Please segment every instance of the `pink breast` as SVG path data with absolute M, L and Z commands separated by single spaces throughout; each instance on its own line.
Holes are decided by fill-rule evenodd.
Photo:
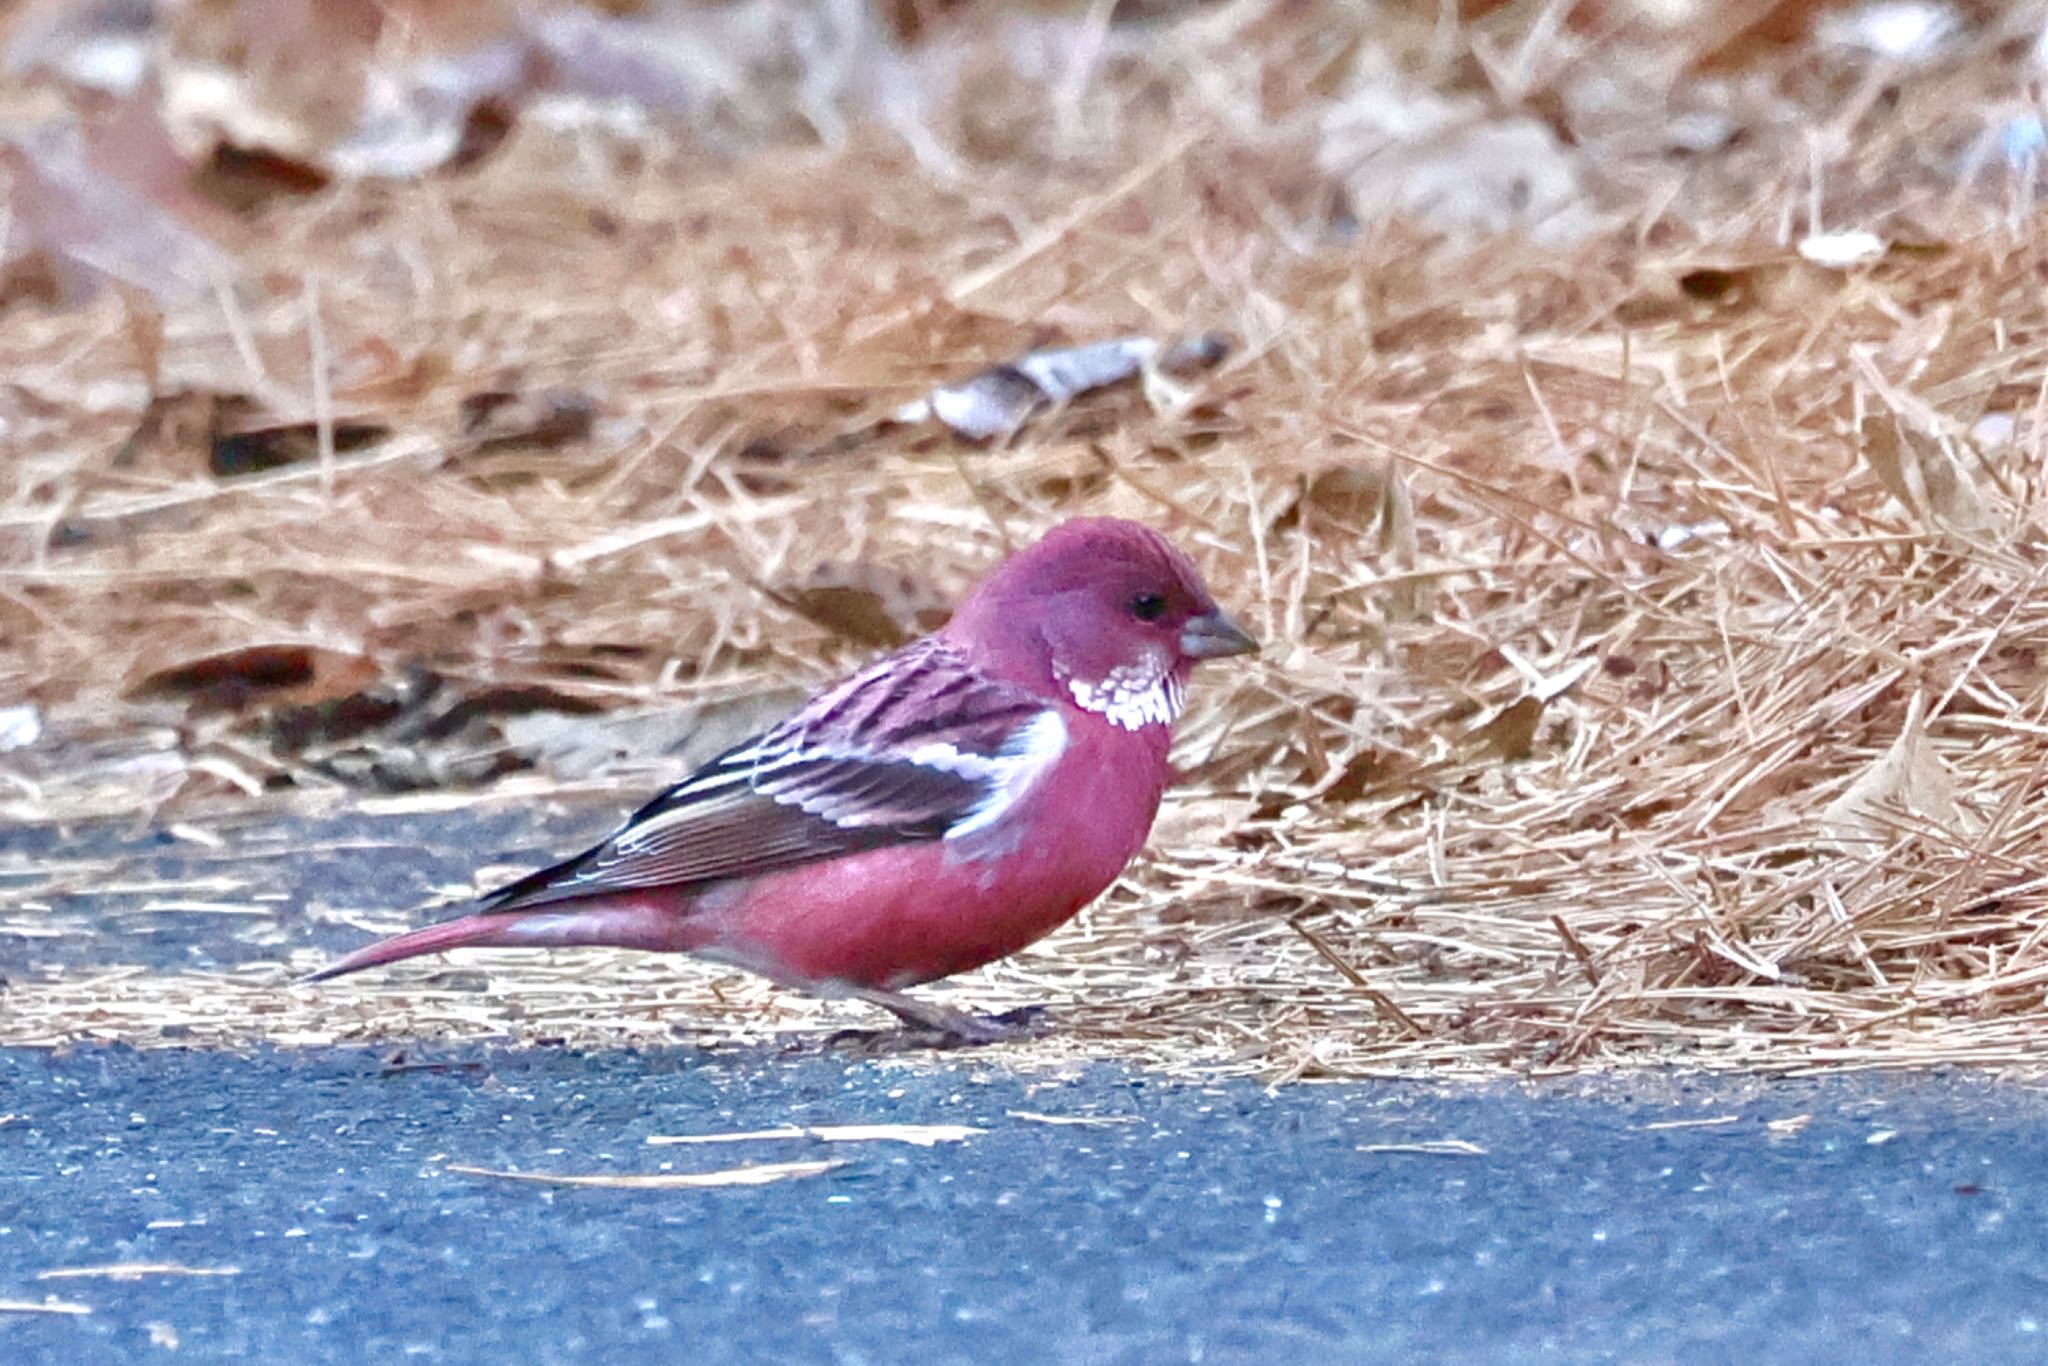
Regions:
M 1106 889 L 1142 845 L 1156 813 L 1167 772 L 1162 737 L 1106 733 L 1092 726 L 1083 730 L 1057 768 L 996 827 L 970 840 L 899 846 L 803 867 L 755 881 L 725 907 L 703 905 L 715 946 L 741 961 L 756 960 L 764 970 L 800 980 L 837 980 L 890 991 L 960 973 L 1018 951 L 1068 920 Z

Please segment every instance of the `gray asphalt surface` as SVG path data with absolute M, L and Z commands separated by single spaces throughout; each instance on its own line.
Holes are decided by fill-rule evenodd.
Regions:
M 1205 1087 L 1099 1067 L 1072 1078 L 1013 1076 L 994 1053 L 881 1063 L 803 1041 L 792 1051 L 517 1052 L 483 1046 L 253 1054 L 0 1051 L 0 1302 L 72 1305 L 89 1313 L 0 1312 L 0 1363 L 129 1361 L 173 1349 L 181 1359 L 528 1361 L 1014 1361 L 2041 1360 L 2048 1313 L 2048 1092 L 1963 1074 L 1768 1083 L 1657 1078 L 1535 1091 L 1412 1086 Z M 0 980 L 121 962 L 160 970 L 276 961 L 290 948 L 352 948 L 363 932 L 325 911 L 420 905 L 485 862 L 526 863 L 572 850 L 611 825 L 617 807 L 590 805 L 214 823 L 215 846 L 131 824 L 14 830 L 0 844 Z M 785 1184 L 713 1189 L 559 1189 L 453 1172 L 458 1165 L 553 1173 L 657 1173 L 823 1158 L 847 1165 Z M 967 1123 L 989 1132 L 939 1147 L 801 1142 L 649 1147 L 644 1139 L 794 1124 Z M 1099 1126 L 1049 1125 L 1012 1111 L 1114 1120 Z M 262 915 L 220 914 L 192 900 L 261 903 Z M 1361 1150 L 1449 1140 L 1480 1152 Z M 62 1273 L 155 1264 L 133 1279 Z
M 634 803 L 585 799 L 576 802 L 476 805 L 449 811 L 375 815 L 344 809 L 309 821 L 256 812 L 206 823 L 218 846 L 197 843 L 140 823 L 102 822 L 0 829 L 0 912 L 32 898 L 34 936 L 14 934 L 0 914 L 0 977 L 128 963 L 170 969 L 215 969 L 278 961 L 289 948 L 314 947 L 330 955 L 361 945 L 365 932 L 322 912 L 360 909 L 388 918 L 393 910 L 450 901 L 450 888 L 467 888 L 476 870 L 493 864 L 524 870 L 575 852 L 610 830 Z M 273 913 L 256 917 L 177 909 L 185 901 L 237 903 L 267 896 Z
M 1654 1081 L 1530 1094 L 1510 1088 L 1190 1086 L 1101 1068 L 1060 1082 L 1014 1077 L 973 1056 L 923 1068 L 822 1054 L 446 1050 L 426 1052 L 0 1054 L 0 1298 L 83 1304 L 88 1315 L 0 1314 L 0 1360 L 133 1361 L 174 1340 L 180 1358 L 498 1361 L 987 1361 L 2040 1360 L 2048 1309 L 2043 1092 L 1961 1076 L 1761 1084 Z M 682 1171 L 818 1157 L 849 1158 L 839 1170 L 778 1185 L 706 1190 L 557 1189 L 450 1172 L 455 1163 L 557 1173 Z M 790 1123 L 970 1123 L 990 1131 L 956 1144 L 774 1142 L 653 1148 L 645 1137 L 762 1128 Z M 51 1271 L 140 1261 L 234 1273 L 40 1279 Z M 1360 1149 L 1449 1139 L 1484 1149 L 1474 1156 Z M 1119 1121 L 1087 1128 L 1011 1117 L 1018 1110 Z M 1645 1126 L 1735 1116 L 1700 1128 Z

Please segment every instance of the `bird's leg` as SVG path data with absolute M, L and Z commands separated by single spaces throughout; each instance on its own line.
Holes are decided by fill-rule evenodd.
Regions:
M 995 1018 L 979 1017 L 935 1003 L 880 989 L 854 987 L 847 990 L 847 995 L 888 1010 L 912 1029 L 932 1036 L 940 1046 L 964 1046 L 983 1045 L 1026 1037 L 1036 1033 L 1036 1008 L 1010 1012 Z

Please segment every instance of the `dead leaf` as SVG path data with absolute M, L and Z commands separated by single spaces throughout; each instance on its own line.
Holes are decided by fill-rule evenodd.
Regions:
M 218 477 L 244 476 L 316 459 L 319 449 L 319 427 L 312 421 L 276 422 L 250 396 L 181 389 L 153 395 L 131 433 L 111 458 L 115 469 L 139 469 L 179 478 L 188 477 L 203 465 L 207 472 Z M 341 418 L 331 426 L 335 453 L 354 454 L 388 437 L 389 427 L 375 422 Z
M 23 305 L 46 308 L 54 308 L 91 290 L 84 277 L 53 252 L 37 247 L 25 249 L 16 247 L 0 257 L 0 311 Z M 6 168 L 6 149 L 0 147 L 0 171 Z
M 1413 756 L 1367 743 L 1343 760 L 1323 785 L 1309 795 L 1309 799 L 1334 804 L 1356 801 L 1367 793 L 1409 779 L 1419 766 Z
M 10 187 L 11 230 L 4 241 L 11 298 L 33 290 L 35 275 L 22 276 L 38 257 L 46 261 L 50 287 L 60 302 L 75 302 L 91 295 L 106 281 L 122 282 L 166 304 L 205 292 L 237 273 L 225 214 L 206 211 L 188 189 L 179 188 L 166 170 L 152 170 L 152 155 L 89 150 L 82 132 L 74 129 L 42 129 L 17 141 L 0 142 L 0 175 Z M 107 154 L 118 157 L 111 166 L 100 161 Z
M 345 783 L 391 792 L 473 784 L 529 767 L 575 743 L 554 732 L 577 724 L 572 718 L 596 718 L 606 710 L 602 701 L 539 683 L 486 686 L 450 679 L 415 663 L 392 676 L 380 676 L 358 691 L 303 704 L 269 705 L 260 719 L 262 734 L 280 755 Z M 584 743 L 610 756 L 619 751 L 624 737 L 584 736 Z
M 1501 709 L 1470 733 L 1484 747 L 1506 761 L 1527 758 L 1532 750 L 1535 736 L 1545 705 L 1545 699 L 1532 695 L 1523 697 Z
M 1433 608 L 1433 585 L 1429 580 L 1414 573 L 1419 561 L 1419 542 L 1408 476 L 1404 469 L 1397 464 L 1385 471 L 1376 525 L 1383 555 L 1402 574 L 1382 590 L 1388 616 L 1395 620 L 1415 621 L 1426 619 Z
M 1867 418 L 1860 427 L 1861 445 L 1865 458 L 1889 494 L 1929 528 L 1974 538 L 1999 531 L 1999 520 L 1987 508 L 1974 483 L 1946 441 L 1913 433 L 1898 416 L 1882 415 Z
M 1300 497 L 1274 520 L 1274 530 L 1287 530 L 1297 526 L 1306 506 L 1320 518 L 1328 518 L 1343 526 L 1367 530 L 1378 521 L 1385 497 L 1386 469 L 1382 464 L 1357 460 L 1348 461 L 1322 470 L 1305 480 Z
M 1690 269 L 1678 276 L 1677 285 L 1681 292 L 1696 300 L 1717 303 L 1737 298 L 1748 284 L 1751 272 L 1748 268 L 1732 270 L 1709 266 Z
M 320 452 L 320 425 L 314 421 L 302 421 L 260 426 L 238 431 L 216 432 L 209 451 L 209 469 L 215 476 L 226 477 L 248 475 L 316 459 Z M 388 426 L 368 421 L 337 420 L 330 427 L 332 450 L 337 454 L 352 454 L 372 446 L 390 434 Z
M 1229 351 L 1230 340 L 1219 333 L 1209 333 L 1165 347 L 1150 337 L 1133 336 L 1069 347 L 1043 347 L 1013 361 L 991 367 L 959 383 L 939 386 L 926 397 L 899 408 L 893 415 L 896 422 L 915 423 L 935 418 L 966 440 L 1006 439 L 1039 413 L 1070 402 L 1084 394 L 1143 374 L 1154 407 L 1168 411 L 1185 405 L 1188 395 L 1177 379 L 1218 364 Z
M 740 25 L 721 26 L 716 13 L 697 6 L 662 6 L 662 15 L 604 14 L 598 6 L 541 6 L 527 29 L 546 70 L 548 86 L 567 93 L 602 94 L 609 99 L 626 101 L 651 111 L 679 114 L 701 113 L 712 102 L 738 93 L 747 84 L 747 38 Z
M 333 176 L 312 162 L 261 148 L 243 148 L 224 142 L 215 146 L 208 157 L 191 171 L 191 185 L 209 201 L 238 214 L 251 214 L 279 199 L 304 198 L 326 190 L 333 182 Z
M 136 355 L 136 364 L 151 395 L 158 393 L 161 378 L 165 323 L 162 310 L 152 298 L 142 291 L 126 287 L 119 287 L 126 329 Z
M 126 440 L 114 451 L 110 462 L 113 468 L 138 470 L 179 478 L 191 476 L 204 461 L 210 463 L 214 444 L 225 426 L 255 412 L 258 405 L 247 396 L 186 389 L 158 392 L 152 384 L 152 396 Z
M 46 74 L 70 86 L 119 96 L 130 93 L 145 80 L 160 18 L 155 5 L 143 3 L 81 3 L 77 0 L 22 0 L 0 16 L 0 67 L 11 79 Z
M 1716 26 L 1691 64 L 1701 71 L 1721 71 L 1746 68 L 1774 58 L 1778 52 L 1807 40 L 1819 15 L 1828 7 L 1828 0 L 1765 0 L 1761 4 L 1744 7 Z
M 501 388 L 466 395 L 459 406 L 458 429 L 481 452 L 556 447 L 584 439 L 591 433 L 599 410 L 597 402 L 586 392 L 570 388 L 551 388 L 529 392 Z
M 1309 644 L 1282 640 L 1276 642 L 1270 654 L 1262 653 L 1261 658 L 1271 658 L 1273 668 L 1295 684 L 1301 695 L 1309 699 L 1312 705 L 1329 706 L 1333 700 L 1352 697 L 1356 687 L 1355 676 L 1319 649 Z
M 787 595 L 790 606 L 806 618 L 853 643 L 879 649 L 892 649 L 905 643 L 911 636 L 888 612 L 880 595 L 872 590 L 851 585 L 831 585 L 827 584 L 795 590 Z
M 222 0 L 217 24 L 179 26 L 161 64 L 165 117 L 189 146 L 229 147 L 283 157 L 310 164 L 351 129 L 361 103 L 364 83 L 388 14 L 378 0 Z
M 1236 796 L 1185 796 L 1167 802 L 1154 823 L 1147 842 L 1154 850 L 1210 846 L 1240 830 L 1258 812 L 1259 804 L 1255 798 Z
M 203 710 L 240 710 L 259 698 L 270 704 L 307 704 L 349 695 L 371 684 L 381 673 L 375 663 L 360 654 L 301 644 L 243 646 L 154 671 L 127 690 L 134 697 L 184 697 Z
M 762 1185 L 823 1174 L 848 1164 L 844 1159 L 763 1164 L 699 1173 L 612 1174 L 556 1174 L 502 1170 L 456 1164 L 446 1168 L 448 1172 L 554 1186 L 629 1189 L 697 1189 Z
M 158 81 L 152 76 L 130 96 L 109 105 L 84 121 L 79 129 L 89 169 L 138 192 L 153 205 L 215 241 L 243 248 L 254 243 L 249 230 L 235 215 L 207 196 L 198 185 L 193 165 L 164 122 Z
M 1546 244 L 1577 240 L 1596 225 L 1583 182 L 1589 171 L 1581 150 L 1564 142 L 1544 119 L 1487 106 L 1474 92 L 1434 89 L 1403 71 L 1382 44 L 1361 45 L 1334 97 L 1323 105 L 1315 122 L 1315 165 L 1341 187 L 1348 216 L 1355 222 L 1411 217 L 1438 231 L 1460 236 L 1521 231 Z
M 417 400 L 451 375 L 453 364 L 446 352 L 432 348 L 406 353 L 382 338 L 368 337 L 339 355 L 334 366 L 333 391 L 334 399 L 364 406 L 410 403 Z
M 1959 834 L 1967 829 L 1966 818 L 1956 799 L 1954 780 L 1924 735 L 1924 695 L 1915 692 L 1898 738 L 1821 815 L 1821 829 L 1829 840 L 1844 851 L 1866 853 L 1888 847 L 1896 839 L 1900 811 Z
M 801 615 L 850 642 L 872 648 L 893 648 L 913 637 L 938 629 L 950 615 L 950 604 L 939 588 L 915 569 L 900 569 L 889 564 L 863 561 L 820 563 L 791 585 L 768 590 Z
M 1370 591 L 1391 620 L 1425 620 L 1433 609 L 1435 585 L 1432 575 L 1416 573 L 1421 549 L 1409 474 L 1397 463 L 1345 451 L 1338 462 L 1303 480 L 1299 494 L 1271 521 L 1274 532 L 1294 531 L 1307 516 L 1316 525 L 1332 524 L 1354 530 L 1376 548 L 1386 567 L 1378 576 L 1386 581 Z

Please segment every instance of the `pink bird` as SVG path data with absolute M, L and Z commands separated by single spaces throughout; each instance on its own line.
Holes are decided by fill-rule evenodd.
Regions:
M 990 1022 L 905 995 L 903 991 L 1014 954 L 1070 919 L 1105 890 L 1144 843 L 1168 782 L 1171 729 L 1196 662 L 1256 650 L 1255 642 L 1219 610 L 1189 559 L 1158 533 L 1128 520 L 1070 520 L 999 566 L 970 594 L 942 630 L 886 656 L 660 794 L 599 845 L 483 897 L 474 913 L 368 945 L 304 980 L 315 981 L 419 955 L 468 946 L 610 946 L 685 953 L 758 973 L 780 984 L 870 1002 L 951 1042 L 986 1042 L 1006 1032 Z

